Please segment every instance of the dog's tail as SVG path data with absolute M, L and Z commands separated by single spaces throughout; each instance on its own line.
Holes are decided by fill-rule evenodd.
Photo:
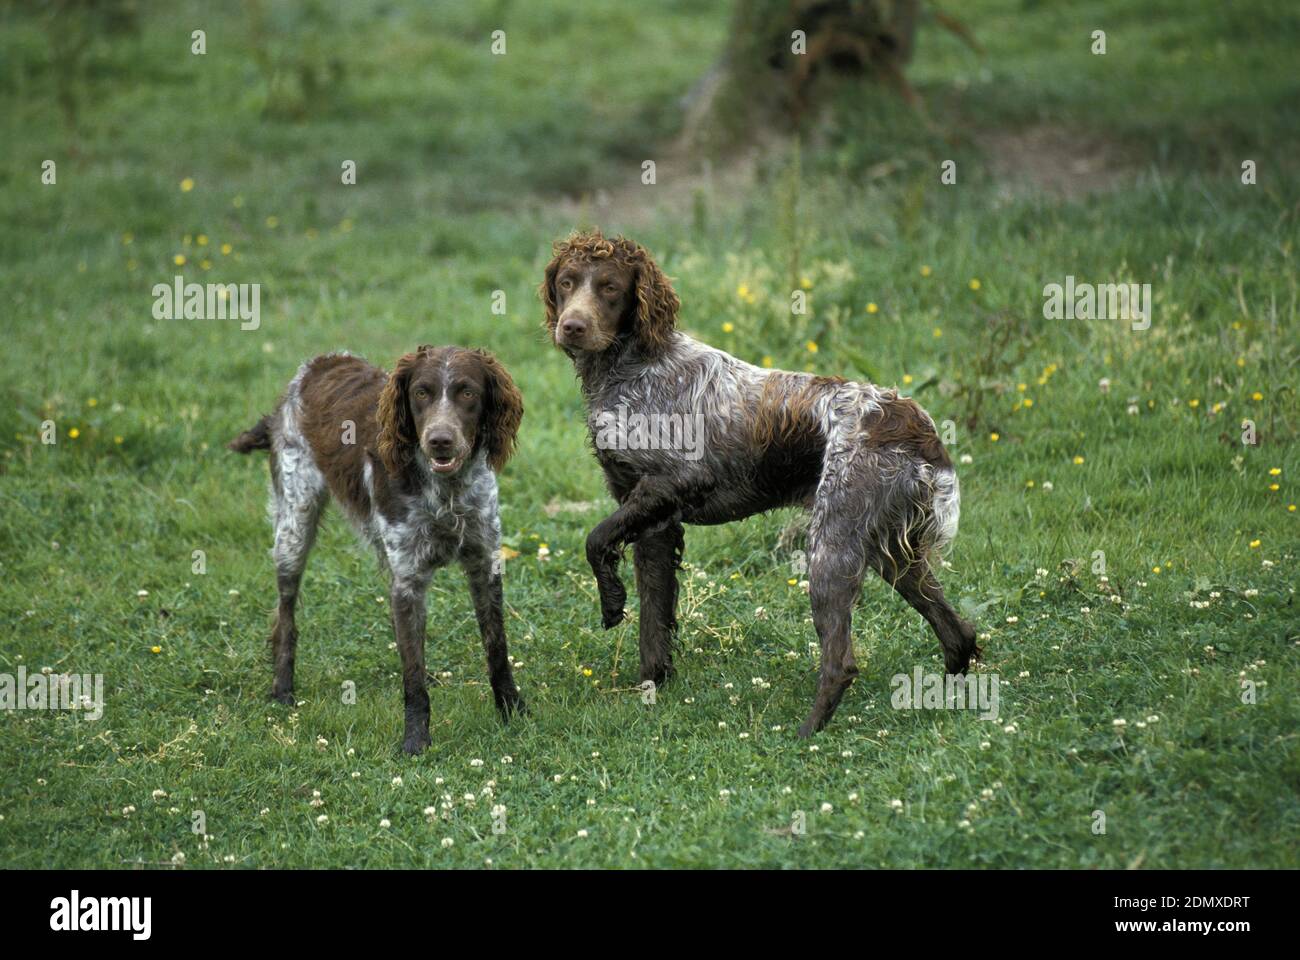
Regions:
M 272 419 L 270 415 L 265 415 L 251 428 L 241 433 L 228 444 L 229 449 L 241 454 L 247 454 L 256 450 L 271 450 L 271 429 Z

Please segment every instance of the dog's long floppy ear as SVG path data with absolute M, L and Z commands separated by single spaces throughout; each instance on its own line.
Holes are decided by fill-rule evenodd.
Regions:
M 644 352 L 651 357 L 663 351 L 669 344 L 680 306 L 680 301 L 670 282 L 648 251 L 636 244 L 627 241 L 634 249 L 631 259 L 636 271 L 636 310 L 634 332 Z
M 376 444 L 377 452 L 386 470 L 391 474 L 398 474 L 404 469 L 416 444 L 415 427 L 410 412 L 407 394 L 411 372 L 429 346 L 421 345 L 416 352 L 405 354 L 397 362 L 381 392 L 376 413 L 378 432 Z
M 553 344 L 555 339 L 555 331 L 558 321 L 556 292 L 555 287 L 556 277 L 560 264 L 566 254 L 561 251 L 560 244 L 556 244 L 551 260 L 545 269 L 544 278 L 539 288 L 538 293 L 545 310 L 545 326 L 550 334 Z
M 489 464 L 493 470 L 499 472 L 514 453 L 516 436 L 524 413 L 522 396 L 503 364 L 487 351 L 475 350 L 476 354 L 482 363 L 487 377 L 489 395 L 485 404 L 483 429 Z

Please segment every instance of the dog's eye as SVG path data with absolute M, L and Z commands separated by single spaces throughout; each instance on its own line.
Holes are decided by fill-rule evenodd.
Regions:
M 423 400 L 427 399 L 429 395 L 427 390 L 423 387 L 417 387 L 413 395 L 418 399 Z
M 567 277 L 559 281 L 559 285 L 560 289 L 567 291 L 571 289 L 573 285 L 573 281 Z
M 604 285 L 603 290 L 606 295 L 611 297 L 616 295 L 620 292 L 618 286 L 612 283 L 608 283 Z
M 472 389 L 466 388 L 461 391 L 462 398 L 468 401 L 476 399 L 476 393 Z

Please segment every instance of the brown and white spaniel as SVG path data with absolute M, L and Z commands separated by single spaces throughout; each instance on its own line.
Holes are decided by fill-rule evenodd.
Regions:
M 510 457 L 523 413 L 522 398 L 504 367 L 487 352 L 451 347 L 422 346 L 399 360 L 391 374 L 347 353 L 324 354 L 303 364 L 275 410 L 228 445 L 239 453 L 270 451 L 272 517 L 279 603 L 271 640 L 274 662 L 273 699 L 294 704 L 295 606 L 302 574 L 324 506 L 332 493 L 362 538 L 373 544 L 391 576 L 391 617 L 402 664 L 405 707 L 404 751 L 416 754 L 429 744 L 429 703 L 425 663 L 426 591 L 435 569 L 456 561 L 466 574 L 484 647 L 496 706 L 504 720 L 524 706 L 512 677 L 503 622 L 497 476 Z

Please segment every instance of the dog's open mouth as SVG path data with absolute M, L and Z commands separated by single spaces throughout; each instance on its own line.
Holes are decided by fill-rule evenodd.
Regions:
M 431 468 L 435 473 L 445 474 L 455 472 L 459 467 L 461 462 L 459 457 L 445 456 L 431 456 L 429 460 Z

